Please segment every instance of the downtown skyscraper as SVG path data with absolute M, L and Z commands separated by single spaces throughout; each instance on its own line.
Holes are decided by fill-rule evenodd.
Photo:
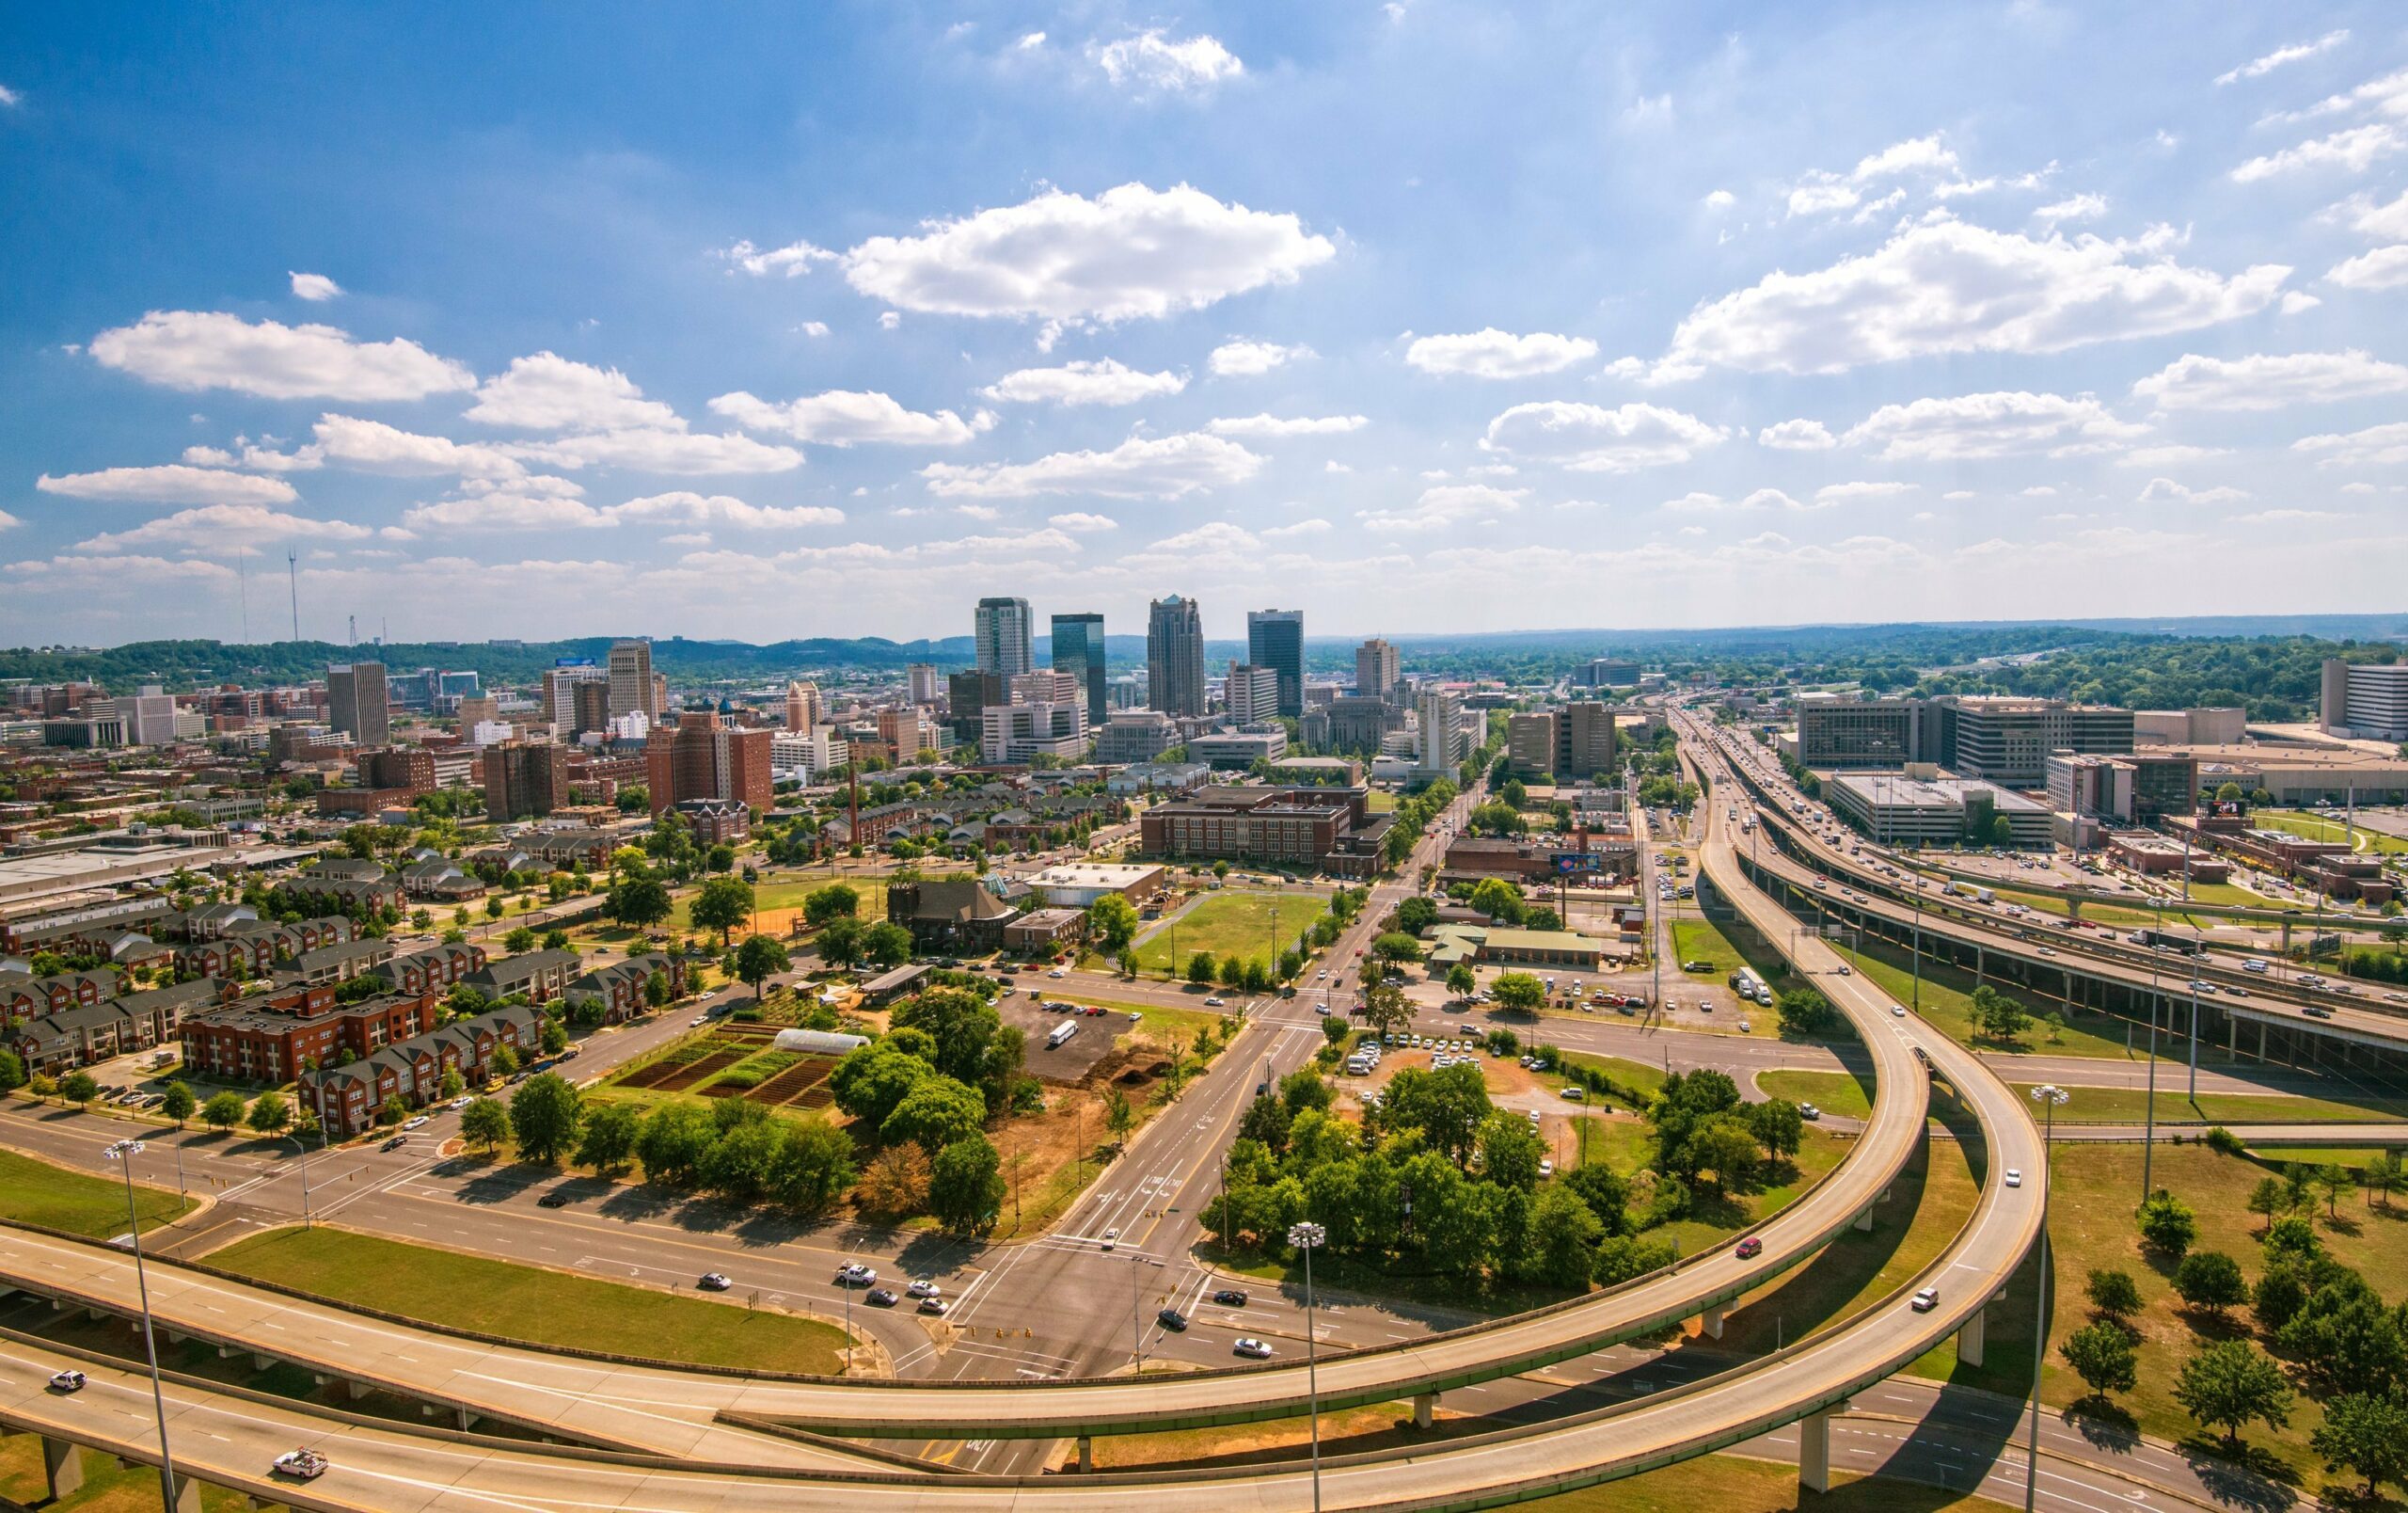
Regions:
M 1034 669 L 1033 627 L 1029 604 L 1025 598 L 1006 597 L 982 597 L 975 606 L 974 620 L 975 667 L 978 672 L 996 674 L 1006 679 Z
M 1089 727 L 1101 728 L 1108 720 L 1104 625 L 1101 613 L 1054 614 L 1050 621 L 1051 655 L 1053 669 L 1069 674 L 1075 679 L 1086 709 Z
M 1272 669 L 1277 677 L 1277 715 L 1300 719 L 1304 705 L 1303 611 L 1268 610 L 1248 612 L 1248 664 Z
M 1175 718 L 1192 718 L 1204 716 L 1209 709 L 1199 608 L 1196 600 L 1176 596 L 1150 603 L 1148 636 L 1149 703 L 1153 709 Z

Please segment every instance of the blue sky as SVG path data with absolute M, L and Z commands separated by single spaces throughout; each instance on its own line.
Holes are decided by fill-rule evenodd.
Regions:
M 0 638 L 25 644 L 240 634 L 273 638 L 290 623 L 279 571 L 297 553 L 303 633 L 339 639 L 345 614 L 405 639 L 639 632 L 749 638 L 962 633 L 976 596 L 1010 591 L 1136 632 L 1150 596 L 1195 595 L 1214 635 L 1236 634 L 1247 608 L 1303 605 L 1312 633 L 2399 608 L 2408 463 L 2408 29 L 2386 6 L 1492 6 L 1406 0 L 1315 6 L 333 7 L 306 9 L 18 7 L 0 19 L 1 276 Z

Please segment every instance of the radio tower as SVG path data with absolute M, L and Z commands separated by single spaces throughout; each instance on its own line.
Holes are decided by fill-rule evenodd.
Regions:
M 297 554 L 288 548 L 288 565 L 293 621 L 293 639 L 297 645 L 301 639 L 298 627 L 297 603 Z
M 356 613 L 348 616 L 348 645 L 356 646 L 357 635 Z

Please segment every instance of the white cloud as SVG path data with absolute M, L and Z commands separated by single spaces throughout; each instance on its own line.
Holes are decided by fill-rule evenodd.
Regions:
M 1349 465 L 1333 459 L 1324 462 L 1324 473 L 1340 474 L 1350 473 L 1355 470 Z
M 836 260 L 837 254 L 804 241 L 797 241 L 776 249 L 761 249 L 748 240 L 740 240 L 719 254 L 731 263 L 731 272 L 739 270 L 755 278 L 775 274 L 790 279 L 807 274 L 814 263 Z
M 1179 93 L 1203 92 L 1244 73 L 1243 62 L 1213 37 L 1203 35 L 1174 41 L 1159 27 L 1107 43 L 1088 45 L 1088 56 L 1115 86 L 1144 91 L 1162 90 Z
M 2288 315 L 2298 314 L 2320 306 L 2322 302 L 2320 298 L 2300 291 L 2292 291 L 2285 294 L 2280 303 L 2281 313 Z
M 1234 442 L 1196 432 L 1154 438 L 1134 438 L 1107 452 L 1081 451 L 1054 454 L 1026 464 L 931 465 L 920 470 L 930 492 L 943 497 L 1023 498 L 1042 494 L 1085 493 L 1117 499 L 1176 499 L 1192 492 L 1244 483 L 1259 470 L 1263 459 Z
M 1759 445 L 1775 450 L 1797 451 L 1817 451 L 1830 450 L 1838 444 L 1822 421 L 1809 419 L 1792 419 L 1759 430 L 1756 439 Z
M 1001 519 L 1003 512 L 995 506 L 974 503 L 962 503 L 955 507 L 957 513 L 978 520 L 990 522 Z
M 1024 369 L 1010 373 L 980 391 L 985 398 L 1000 403 L 1057 403 L 1067 406 L 1125 405 L 1182 392 L 1188 380 L 1183 374 L 1165 372 L 1147 374 L 1111 358 L 1071 361 L 1059 367 Z
M 824 322 L 816 320 L 802 322 L 798 328 L 800 333 L 815 339 L 824 338 L 830 335 L 830 326 Z
M 1779 508 L 1792 510 L 1800 510 L 1808 507 L 1783 491 L 1774 487 L 1760 487 L 1737 502 L 1740 508 Z
M 2255 512 L 2231 518 L 2231 524 L 2294 524 L 2347 518 L 2347 515 L 2337 512 L 2321 511 L 2285 507 Z
M 452 499 L 413 506 L 403 515 L 403 525 L 413 530 L 442 531 L 513 531 L 599 528 L 616 524 L 610 516 L 578 499 L 550 492 L 531 492 L 505 486 L 468 492 Z
M 131 326 L 103 330 L 89 342 L 89 353 L 102 364 L 156 384 L 189 391 L 224 389 L 270 399 L 325 398 L 367 403 L 408 401 L 475 387 L 475 377 L 464 364 L 437 357 L 406 339 L 359 343 L 340 328 L 321 325 L 287 326 L 268 319 L 253 324 L 227 312 L 151 311 Z
M 902 318 L 900 312 L 892 310 L 880 312 L 877 322 L 881 329 L 890 331 L 899 328 Z
M 2033 486 L 2020 491 L 2021 497 L 2032 498 L 2054 498 L 2059 492 L 2053 486 Z
M 971 439 L 979 428 L 949 409 L 929 413 L 911 411 L 883 392 L 834 390 L 777 405 L 738 390 L 711 399 L 708 408 L 752 430 L 780 431 L 804 441 L 842 448 L 860 443 L 936 446 L 958 445 Z
M 2220 87 L 2261 76 L 2286 65 L 2318 56 L 2347 41 L 2352 34 L 2346 29 L 2336 29 L 2309 42 L 2286 45 L 2216 77 L 2215 82 Z
M 2342 486 L 2340 491 L 2345 494 L 2370 495 L 2377 493 L 2378 489 L 2372 484 L 2360 481 Z
M 1836 179 L 1827 178 L 1794 187 L 1788 195 L 1787 206 L 1790 216 L 1822 214 L 1853 207 L 1861 198 L 1855 188 Z
M 2377 159 L 2408 148 L 2408 136 L 2386 123 L 2368 123 L 2300 143 L 2280 151 L 2253 158 L 2231 170 L 2230 177 L 2235 183 L 2247 183 L 2307 169 L 2337 167 L 2349 172 L 2362 172 Z
M 2151 479 L 2137 497 L 2135 502 L 2142 504 L 2214 504 L 2231 502 L 2248 498 L 2246 491 L 2224 486 L 2196 489 L 2162 476 Z
M 1288 539 L 1328 534 L 1333 528 L 1330 521 L 1318 518 L 1309 518 L 1291 523 L 1264 529 L 1258 534 L 1265 539 Z
M 2116 420 L 2093 397 L 2011 391 L 1925 399 L 1881 406 L 1845 436 L 1846 444 L 1869 447 L 1881 459 L 1891 461 L 1957 461 L 2044 451 L 2058 455 L 2108 449 L 2147 431 L 2147 427 Z
M 2052 227 L 2064 221 L 2093 219 L 2105 215 L 2109 204 L 2103 196 L 2094 193 L 2079 193 L 2066 199 L 2039 208 L 2034 212 L 2034 217 Z
M 2375 240 L 2388 243 L 2408 242 L 2408 192 L 2385 203 L 2378 204 L 2368 196 L 2354 197 L 2336 209 L 2349 213 L 2353 229 Z
M 1434 530 L 1517 510 L 1527 491 L 1502 489 L 1484 484 L 1434 486 L 1424 490 L 1411 506 L 1400 509 L 1383 508 L 1358 512 L 1358 517 L 1370 530 L 1414 532 Z
M 2351 433 L 2316 435 L 2299 439 L 2292 444 L 2295 451 L 2324 454 L 2320 466 L 2386 466 L 2408 462 L 2408 422 L 2391 422 Z
M 252 444 L 246 438 L 236 438 L 240 453 L 202 445 L 187 446 L 180 459 L 190 466 L 211 468 L 241 468 L 252 471 L 281 472 L 309 471 L 324 467 L 324 451 L 313 445 L 288 454 Z
M 1226 437 L 1273 438 L 1302 436 L 1345 434 L 1357 430 L 1369 423 L 1367 418 L 1359 415 L 1286 418 L 1274 416 L 1264 413 L 1244 418 L 1217 418 L 1209 422 L 1207 429 L 1213 435 Z
M 1858 206 L 1862 185 L 1909 174 L 1957 173 L 1960 160 L 1936 135 L 1901 141 L 1865 157 L 1846 176 L 1824 171 L 1811 173 L 1789 192 L 1787 206 L 1791 216 L 1827 213 Z M 1898 202 L 1896 195 L 1882 199 L 1884 208 Z M 1995 181 L 1983 181 L 1980 187 L 1989 187 Z
M 1814 501 L 1817 505 L 1826 506 L 1857 500 L 1889 498 L 1914 491 L 1919 486 L 1911 483 L 1897 481 L 1852 481 L 1823 486 L 1815 491 Z
M 65 497 L 102 502 L 175 504 L 275 504 L 296 500 L 296 490 L 286 480 L 179 464 L 124 467 L 56 476 L 42 473 L 36 482 L 38 490 Z
M 0 511 L 0 532 L 20 527 L 24 522 L 20 518 L 4 511 Z
M 2342 287 L 2368 290 L 2385 290 L 2408 284 L 2408 243 L 2380 247 L 2345 261 L 2330 269 L 2324 277 L 2327 281 Z
M 1726 189 L 1715 189 L 1703 198 L 1703 202 L 1707 208 L 1719 211 L 1728 209 L 1736 203 L 1735 196 Z
M 742 530 L 787 529 L 841 524 L 847 518 L 841 509 L 817 506 L 763 507 L 725 495 L 705 496 L 691 491 L 675 491 L 628 500 L 603 512 L 610 520 L 722 526 Z
M 543 441 L 514 443 L 506 449 L 512 455 L 562 468 L 615 467 L 644 472 L 678 475 L 759 473 L 785 471 L 802 465 L 803 454 L 788 446 L 764 444 L 737 433 L 714 435 L 662 429 L 641 429 L 587 434 Z
M 845 277 L 858 292 L 901 309 L 934 313 L 1117 321 L 1205 308 L 1228 295 L 1269 285 L 1293 283 L 1306 271 L 1336 257 L 1329 239 L 1307 232 L 1295 215 L 1258 212 L 1222 201 L 1183 183 L 1161 192 L 1133 182 L 1091 199 L 1053 189 L 1022 203 L 927 224 L 917 237 L 871 237 L 844 255 Z
M 1624 108 L 1621 117 L 1626 124 L 1640 128 L 1664 126 L 1671 123 L 1674 115 L 1674 102 L 1670 92 L 1653 96 L 1640 96 Z
M 341 467 L 397 476 L 455 476 L 500 481 L 518 479 L 526 470 L 516 459 L 497 447 L 481 443 L 457 443 L 444 438 L 406 432 L 382 422 L 327 413 L 313 426 L 315 444 L 304 452 Z
M 297 297 L 309 302 L 325 302 L 338 297 L 344 293 L 334 279 L 325 275 L 293 271 L 288 274 L 292 293 Z
M 221 503 L 182 510 L 123 532 L 106 534 L 80 542 L 76 549 L 100 552 L 119 551 L 133 548 L 166 546 L 210 550 L 235 540 L 278 539 L 356 540 L 372 538 L 375 533 L 369 528 L 341 521 L 309 519 L 252 503 Z
M 1722 509 L 1727 503 L 1721 497 L 1711 492 L 1693 490 L 1675 499 L 1664 501 L 1660 507 L 1666 510 L 1684 513 L 1703 512 Z
M 1757 284 L 1700 307 L 1680 323 L 1662 366 L 1683 371 L 1708 365 L 1798 374 L 1841 372 L 1856 365 L 1938 354 L 1988 351 L 2043 354 L 2096 342 L 2185 331 L 2248 314 L 2272 302 L 2290 270 L 2280 264 L 2258 265 L 2229 279 L 2153 257 L 2154 244 L 2052 237 L 2042 241 L 1945 219 L 1908 229 L 1877 250 L 1808 274 L 1773 273 Z
M 1553 373 L 1594 358 L 1599 348 L 1591 339 L 1543 332 L 1517 335 L 1488 327 L 1475 333 L 1428 336 L 1416 339 L 1407 349 L 1404 361 L 1426 374 L 1510 380 Z
M 513 359 L 507 372 L 485 381 L 477 391 L 477 403 L 466 412 L 467 419 L 491 425 L 541 431 L 594 431 L 651 428 L 682 429 L 684 424 L 668 404 L 643 399 L 640 389 L 619 370 L 594 367 L 545 351 Z
M 6 86 L 0 86 L 0 106 L 12 108 L 22 105 L 24 97 L 21 91 Z
M 2162 410 L 2252 411 L 2279 409 L 2294 404 L 2328 403 L 2408 390 L 2408 367 L 2374 358 L 2364 351 L 2353 349 L 2340 352 L 2254 356 L 2232 358 L 2187 355 L 2132 385 L 2133 396 L 2150 400 Z
M 1119 522 L 1108 517 L 1085 512 L 1069 512 L 1049 516 L 1047 523 L 1054 529 L 1076 534 L 1086 534 L 1117 530 Z
M 1636 402 L 1611 409 L 1590 405 L 1558 401 L 1525 404 L 1509 408 L 1491 421 L 1481 442 L 1481 449 L 1529 460 L 1547 461 L 1579 471 L 1617 471 L 1685 461 L 1724 440 L 1725 431 L 1684 412 Z
M 1216 347 L 1210 356 L 1207 363 L 1213 374 L 1220 376 L 1258 376 L 1291 362 L 1307 359 L 1315 355 L 1309 347 L 1302 345 L 1285 345 L 1250 339 L 1236 339 Z

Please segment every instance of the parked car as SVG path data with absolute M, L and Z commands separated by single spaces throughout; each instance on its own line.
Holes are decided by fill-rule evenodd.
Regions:
M 697 1282 L 697 1287 L 703 1290 L 713 1291 L 723 1291 L 732 1287 L 732 1281 L 725 1275 L 715 1271 L 704 1274 Z
M 1811 1103 L 1805 1103 L 1800 1105 L 1798 1109 L 1801 1119 L 1808 1121 L 1818 1121 L 1821 1116 L 1821 1111 L 1818 1107 Z

